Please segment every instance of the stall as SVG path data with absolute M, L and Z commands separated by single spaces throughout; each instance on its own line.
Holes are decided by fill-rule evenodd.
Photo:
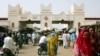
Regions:
M 90 26 L 93 27 L 98 35 L 99 37 L 100 35 L 100 22 L 95 22 L 97 23 Z

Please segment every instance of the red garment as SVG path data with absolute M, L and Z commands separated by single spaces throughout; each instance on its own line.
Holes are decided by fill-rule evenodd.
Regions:
M 80 32 L 78 37 L 76 43 L 78 46 L 80 50 L 80 52 L 81 52 L 86 56 L 93 56 L 92 53 L 92 46 L 90 42 L 90 36 L 88 35 L 85 37 L 83 37 L 83 35 L 86 30 L 84 29 L 82 29 L 81 32 Z

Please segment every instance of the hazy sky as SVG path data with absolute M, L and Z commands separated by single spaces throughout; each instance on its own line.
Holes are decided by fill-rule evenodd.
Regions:
M 52 10 L 53 14 L 57 14 L 63 11 L 67 13 L 67 11 L 71 9 L 72 4 L 75 3 L 79 5 L 83 3 L 84 5 L 85 13 L 85 17 L 100 17 L 100 0 L 0 0 L 0 17 L 8 17 L 8 4 L 12 5 L 13 6 L 17 6 L 15 5 L 20 4 L 21 8 L 22 7 L 24 13 L 25 10 L 28 11 L 32 12 L 34 14 L 39 14 L 40 12 L 40 5 L 43 4 L 47 6 L 48 4 L 52 4 Z

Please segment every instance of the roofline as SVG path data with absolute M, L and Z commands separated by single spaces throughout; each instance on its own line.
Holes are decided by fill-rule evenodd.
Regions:
M 8 20 L 7 16 L 6 18 L 0 18 L 0 20 Z
M 83 19 L 88 20 L 100 20 L 100 17 L 86 17 Z

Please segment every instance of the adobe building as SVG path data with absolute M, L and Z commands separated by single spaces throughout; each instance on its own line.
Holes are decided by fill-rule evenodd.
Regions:
M 58 14 L 53 14 L 52 9 L 52 5 L 50 4 L 47 6 L 46 6 L 42 4 L 41 3 L 40 14 L 34 14 L 30 12 L 24 11 L 26 12 L 22 12 L 22 8 L 19 4 L 14 7 L 10 5 L 8 5 L 8 18 L 5 19 L 5 20 L 1 18 L 0 21 L 0 25 L 3 26 L 1 25 L 6 25 L 8 28 L 14 30 L 12 31 L 16 31 L 22 28 L 28 27 L 27 26 L 27 24 L 35 24 L 33 23 L 40 24 L 41 27 L 40 28 L 42 31 L 45 27 L 46 29 L 50 29 L 54 28 L 52 26 L 52 24 L 60 24 L 58 23 L 64 24 L 68 24 L 68 28 L 76 28 L 77 31 L 79 29 L 77 28 L 81 25 L 89 25 L 94 24 L 98 21 L 100 21 L 100 18 L 85 18 L 84 13 L 85 15 L 84 8 L 84 4 L 79 5 L 75 4 L 73 4 L 70 10 L 71 11 L 66 12 L 68 11 L 64 12 L 62 12 Z M 31 26 L 33 25 L 29 25 Z

